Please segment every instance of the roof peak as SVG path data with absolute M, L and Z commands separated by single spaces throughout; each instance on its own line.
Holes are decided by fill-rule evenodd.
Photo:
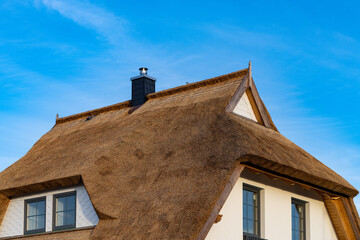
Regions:
M 167 96 L 172 95 L 176 93 L 183 92 L 190 90 L 223 82 L 237 78 L 243 76 L 244 72 L 250 71 L 248 68 L 244 69 L 219 76 L 192 83 L 164 90 L 147 95 L 148 99 L 152 99 Z M 56 117 L 56 124 L 59 124 L 67 122 L 78 119 L 96 115 L 101 113 L 127 108 L 132 108 L 131 100 L 126 101 L 111 105 L 75 114 L 60 118 Z
M 172 88 L 153 93 L 146 96 L 150 99 L 171 95 L 179 92 L 183 92 L 188 90 L 206 86 L 212 85 L 229 80 L 231 80 L 244 75 L 243 74 L 243 73 L 248 71 L 248 69 L 244 69 L 237 71 L 233 72 L 223 75 L 211 78 L 196 82 L 192 83 L 187 83 L 187 84 Z

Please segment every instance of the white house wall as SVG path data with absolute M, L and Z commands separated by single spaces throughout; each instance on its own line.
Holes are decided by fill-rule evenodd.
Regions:
M 248 97 L 246 91 L 242 96 L 239 101 L 236 105 L 233 111 L 233 112 L 237 114 L 248 118 L 252 120 L 257 122 L 256 116 L 255 115 Z
M 243 178 L 239 178 L 224 205 L 220 212 L 222 218 L 220 222 L 213 224 L 206 238 L 208 240 L 220 240 L 224 239 L 229 240 L 242 239 L 242 193 L 243 183 L 258 187 L 263 189 L 260 194 L 261 222 L 261 237 L 270 240 L 287 240 L 291 239 L 291 199 L 296 198 L 308 202 L 306 205 L 306 220 L 307 240 L 336 240 L 337 238 L 324 204 L 322 201 L 289 192 L 278 188 L 263 184 Z
M 61 190 L 53 191 L 40 194 L 29 195 L 25 197 L 11 199 L 7 210 L 2 223 L 0 227 L 0 237 L 6 237 L 22 235 L 24 234 L 24 204 L 25 200 L 40 197 L 46 196 L 46 232 L 52 232 L 53 194 L 76 191 L 76 228 L 93 226 L 97 225 L 99 220 L 91 202 L 87 192 L 84 186 L 78 186 L 76 187 L 63 189 Z

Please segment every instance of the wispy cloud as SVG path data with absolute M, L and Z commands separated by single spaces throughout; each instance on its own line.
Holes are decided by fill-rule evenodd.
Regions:
M 180 50 L 173 49 L 170 53 L 164 46 L 151 44 L 144 39 L 137 39 L 130 34 L 136 32 L 136 28 L 130 30 L 129 25 L 127 20 L 116 15 L 110 11 L 85 1 L 35 0 L 35 3 L 38 8 L 45 7 L 48 9 L 56 11 L 64 17 L 70 19 L 75 23 L 81 26 L 95 31 L 108 42 L 112 46 L 107 51 L 102 53 L 98 57 L 85 59 L 86 66 L 95 78 L 103 78 L 111 77 L 119 73 L 119 66 L 128 69 L 135 69 L 139 67 L 139 64 L 149 66 L 154 69 L 159 69 L 156 73 L 157 77 L 169 80 L 165 82 L 159 82 L 158 87 L 163 88 L 170 87 L 176 85 L 180 82 L 191 81 L 193 76 L 186 75 L 176 70 L 179 65 L 185 64 L 198 57 L 196 53 L 189 55 L 184 53 Z
M 65 17 L 72 20 L 78 24 L 96 31 L 107 39 L 109 43 L 116 44 L 121 44 L 120 40 L 124 37 L 124 27 L 127 22 L 123 19 L 114 15 L 113 13 L 105 10 L 87 2 L 77 1 L 43 0 L 35 0 L 35 3 L 38 7 L 42 5 L 50 9 L 54 10 L 58 12 Z
M 34 105 L 27 105 L 26 108 L 32 107 L 34 108 L 42 105 L 47 106 L 47 109 L 65 109 L 71 106 L 71 108 L 76 108 L 76 106 L 80 106 L 85 103 L 99 104 L 100 99 L 90 95 L 73 85 L 62 82 L 56 79 L 45 76 L 40 73 L 25 69 L 12 61 L 11 59 L 0 56 L 0 74 L 2 74 L 0 85 L 2 86 L 2 90 L 11 89 L 12 93 L 26 99 Z M 57 101 L 53 101 L 53 99 L 57 99 Z
M 279 49 L 283 49 L 287 48 L 287 44 L 285 44 L 284 40 L 278 36 L 272 33 L 261 32 L 257 31 L 251 31 L 240 28 L 236 26 L 224 26 L 212 25 L 208 24 L 208 25 L 201 26 L 200 30 L 205 31 L 216 37 L 228 42 L 239 45 L 244 45 L 249 47 L 253 47 L 260 48 L 269 47 Z

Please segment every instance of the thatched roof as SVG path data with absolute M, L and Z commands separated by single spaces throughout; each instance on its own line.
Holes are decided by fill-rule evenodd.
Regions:
M 245 69 L 240 71 L 200 82 L 152 94 L 147 102 L 136 110 L 132 109 L 130 102 L 121 103 L 109 107 L 58 119 L 56 125 L 36 143 L 26 155 L 0 174 L 0 192 L 8 197 L 26 191 L 26 186 L 31 185 L 32 191 L 70 184 L 63 179 L 75 179 L 80 175 L 100 219 L 99 223 L 89 239 L 194 239 L 198 235 L 234 169 L 240 162 L 276 173 L 345 197 L 353 197 L 359 192 L 340 176 L 283 136 L 273 128 L 269 128 L 224 110 L 248 71 Z M 0 214 L 7 205 L 0 203 Z M 91 120 L 86 121 L 87 116 L 94 116 Z
M 93 230 L 93 228 L 88 228 L 84 229 L 78 229 L 67 231 L 53 232 L 49 233 L 37 234 L 34 236 L 29 235 L 27 236 L 17 237 L 1 238 L 4 240 L 22 239 L 27 240 L 88 240 L 90 237 Z

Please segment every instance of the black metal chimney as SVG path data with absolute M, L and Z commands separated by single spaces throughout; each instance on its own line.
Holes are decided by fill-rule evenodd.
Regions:
M 132 106 L 136 106 L 144 104 L 147 99 L 146 96 L 151 93 L 155 93 L 155 83 L 156 79 L 152 77 L 147 75 L 147 71 L 148 69 L 144 67 L 138 69 L 141 71 L 139 76 L 133 77 L 131 78 L 132 84 Z

